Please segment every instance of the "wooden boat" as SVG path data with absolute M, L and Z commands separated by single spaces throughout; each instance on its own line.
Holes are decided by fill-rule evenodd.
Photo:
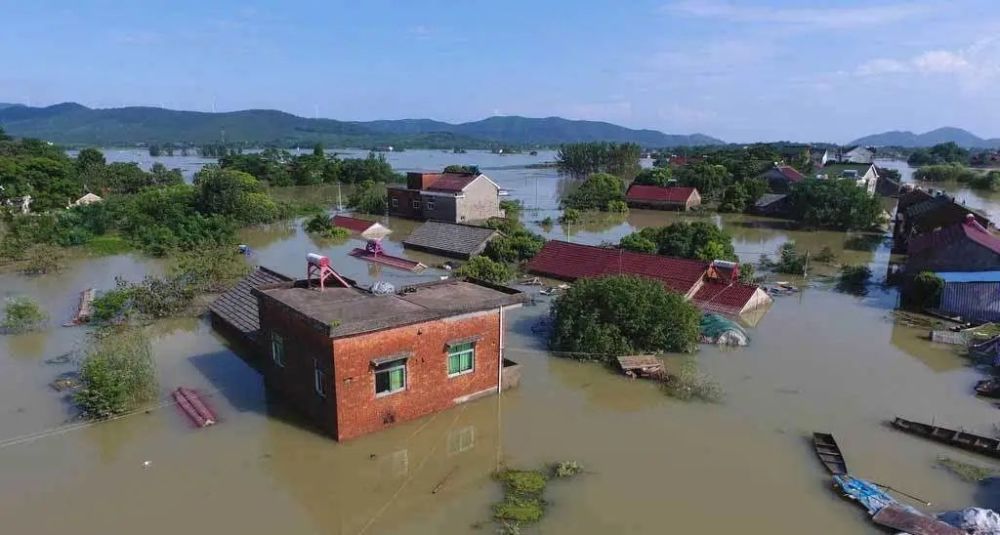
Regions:
M 913 535 L 965 535 L 966 532 L 934 518 L 926 515 L 908 507 L 897 504 L 892 504 L 883 508 L 873 515 L 872 520 L 877 524 L 890 528 L 898 532 L 903 532 Z
M 837 443 L 832 434 L 813 432 L 813 446 L 818 457 L 831 475 L 847 475 L 847 467 L 846 462 Z
M 1000 458 L 1000 440 L 970 433 L 908 420 L 897 417 L 890 423 L 896 429 L 955 447 L 997 458 Z
M 976 394 L 981 396 L 993 398 L 1000 398 L 1000 378 L 994 378 L 978 381 L 975 387 Z

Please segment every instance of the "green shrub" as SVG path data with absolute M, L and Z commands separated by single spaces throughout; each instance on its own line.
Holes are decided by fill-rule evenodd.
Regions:
M 520 226 L 502 235 L 495 238 L 489 242 L 484 250 L 483 255 L 498 262 L 507 263 L 515 263 L 531 259 L 539 252 L 545 242 L 544 238 Z
M 126 253 L 132 249 L 129 243 L 119 236 L 109 235 L 105 236 L 97 236 L 93 238 L 86 243 L 86 248 L 93 254 L 101 256 L 108 256 Z
M 119 281 L 118 285 L 115 289 L 104 292 L 95 298 L 92 304 L 92 308 L 91 321 L 98 323 L 110 322 L 127 314 L 127 308 L 130 302 L 131 296 L 130 288 L 124 286 L 123 281 Z
M 217 293 L 226 291 L 234 286 L 251 272 L 251 266 L 246 262 L 246 257 L 234 248 L 225 247 L 192 252 L 183 253 L 174 258 L 170 270 L 171 276 L 192 287 L 196 292 Z
M 359 183 L 349 197 L 348 201 L 348 205 L 352 208 L 360 212 L 370 214 L 385 214 L 388 205 L 386 192 L 384 184 L 368 180 Z
M 494 517 L 499 520 L 513 522 L 517 524 L 538 522 L 542 517 L 544 513 L 544 503 L 540 498 L 534 497 L 525 498 L 513 496 L 508 496 L 501 502 L 494 505 Z
M 496 284 L 504 284 L 513 278 L 515 274 L 509 266 L 485 256 L 477 256 L 472 258 L 457 270 L 456 274 L 463 277 L 469 277 Z
M 553 326 L 550 337 L 550 345 L 555 350 L 568 353 L 572 358 L 609 362 L 614 357 L 632 353 L 673 351 L 686 352 L 696 349 L 699 337 L 700 312 L 680 295 L 668 291 L 657 281 L 641 277 L 625 276 L 579 279 L 565 294 L 557 298 L 552 307 Z
M 67 256 L 64 250 L 55 246 L 43 244 L 39 244 L 31 247 L 26 251 L 21 270 L 24 274 L 31 275 L 41 275 L 61 271 L 66 260 Z
M 566 208 L 560 218 L 560 222 L 566 224 L 575 224 L 580 222 L 582 218 L 582 215 L 579 210 L 572 208 Z
M 691 223 L 681 222 L 657 228 L 649 227 L 623 237 L 618 246 L 626 249 L 641 252 L 653 252 L 667 256 L 704 260 L 725 260 L 734 261 L 738 260 L 730 235 L 713 224 L 704 222 Z
M 629 209 L 627 203 L 622 200 L 613 200 L 609 201 L 605 210 L 606 211 L 614 213 L 627 213 Z
M 869 267 L 865 265 L 846 265 L 841 267 L 841 272 L 839 281 L 839 285 L 842 289 L 851 290 L 862 290 L 865 286 L 870 278 L 872 273 Z
M 544 512 L 544 503 L 541 496 L 545 489 L 547 482 L 546 478 L 541 472 L 532 470 L 508 470 L 496 473 L 494 478 L 503 483 L 505 492 L 504 500 L 498 504 L 494 505 L 494 517 L 499 520 L 521 523 L 534 523 L 541 519 Z
M 780 273 L 799 275 L 804 275 L 805 273 L 807 259 L 805 255 L 799 253 L 794 242 L 786 242 L 779 250 L 779 260 L 771 266 L 774 271 Z
M 918 274 L 907 287 L 903 295 L 905 301 L 908 305 L 920 308 L 933 308 L 939 306 L 941 294 L 944 286 L 944 280 L 932 272 L 926 271 Z
M 323 238 L 338 240 L 346 239 L 350 236 L 350 232 L 345 228 L 334 226 L 331 222 L 329 217 L 324 213 L 320 213 L 315 215 L 304 223 L 304 228 L 308 233 L 319 236 Z
M 0 324 L 0 328 L 5 332 L 15 334 L 40 329 L 48 319 L 48 315 L 36 303 L 26 296 L 9 297 L 5 303 L 5 310 L 3 322 Z
M 669 375 L 663 384 L 664 391 L 669 396 L 682 401 L 700 401 L 712 403 L 720 403 L 724 396 L 721 386 L 709 376 L 700 372 L 694 359 L 686 358 L 677 373 Z
M 551 465 L 551 471 L 552 477 L 561 478 L 568 478 L 577 475 L 583 471 L 583 466 L 576 461 L 561 461 Z
M 137 328 L 94 337 L 87 349 L 79 371 L 82 387 L 74 398 L 84 417 L 91 419 L 107 419 L 127 412 L 156 397 L 157 387 L 150 340 Z
M 832 250 L 829 246 L 824 246 L 822 250 L 814 257 L 817 262 L 827 263 L 827 264 L 835 262 L 837 258 L 836 254 Z
M 625 197 L 624 185 L 621 179 L 614 175 L 603 173 L 596 173 L 591 175 L 585 180 L 573 191 L 564 197 L 562 203 L 564 207 L 579 210 L 596 210 L 607 211 L 611 206 L 612 201 L 624 201 Z

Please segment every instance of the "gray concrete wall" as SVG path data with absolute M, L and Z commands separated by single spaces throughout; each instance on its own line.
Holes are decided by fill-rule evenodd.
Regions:
M 486 178 L 480 177 L 465 188 L 464 197 L 457 199 L 456 216 L 455 222 L 467 222 L 482 221 L 494 217 L 501 217 L 498 188 Z

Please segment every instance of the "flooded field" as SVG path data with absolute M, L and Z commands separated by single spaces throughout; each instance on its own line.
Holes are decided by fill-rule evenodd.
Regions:
M 314 432 L 276 399 L 269 398 L 258 375 L 229 350 L 202 318 L 179 319 L 152 324 L 162 403 L 120 420 L 92 425 L 68 420 L 72 412 L 60 395 L 46 386 L 55 376 L 75 367 L 63 357 L 81 345 L 85 330 L 57 326 L 70 317 L 78 292 L 86 287 L 111 288 L 116 274 L 132 279 L 164 270 L 163 262 L 136 255 L 74 259 L 61 274 L 32 278 L 0 272 L 0 298 L 24 293 L 38 300 L 53 318 L 45 333 L 0 337 L 0 523 L 3 533 L 172 533 L 180 527 L 199 533 L 377 534 L 493 533 L 490 506 L 501 494 L 489 475 L 500 463 L 529 468 L 573 458 L 588 469 L 574 480 L 550 483 L 548 514 L 533 532 L 557 534 L 653 533 L 842 534 L 877 533 L 860 508 L 837 497 L 805 438 L 815 429 L 835 433 L 853 473 L 922 497 L 937 511 L 968 506 L 1000 507 L 1000 488 L 966 483 L 934 465 L 941 454 L 990 467 L 991 462 L 890 430 L 884 422 L 895 415 L 994 435 L 998 409 L 970 395 L 973 383 L 983 374 L 950 347 L 929 343 L 925 331 L 893 322 L 897 293 L 879 284 L 890 259 L 887 244 L 875 240 L 860 248 L 843 233 L 795 231 L 779 221 L 743 216 L 681 216 L 664 212 L 634 211 L 625 217 L 600 219 L 572 227 L 531 225 L 549 237 L 589 243 L 612 241 L 633 230 L 688 217 L 710 218 L 731 233 L 743 260 L 755 260 L 790 240 L 813 252 L 829 246 L 843 262 L 870 264 L 876 279 L 865 297 L 837 293 L 821 275 L 809 278 L 800 294 L 779 298 L 751 334 L 751 346 L 735 350 L 703 346 L 697 357 L 701 369 L 719 381 L 726 395 L 722 405 L 687 404 L 669 399 L 652 384 L 627 380 L 599 366 L 553 357 L 530 327 L 548 311 L 548 298 L 510 314 L 506 356 L 524 365 L 520 388 L 347 443 L 337 443 Z M 241 238 L 255 251 L 252 261 L 295 276 L 304 273 L 305 252 L 327 253 L 342 273 L 363 282 L 379 279 L 401 284 L 436 278 L 446 272 L 434 268 L 417 275 L 380 268 L 345 255 L 360 242 L 320 243 L 292 224 L 245 230 Z M 553 158 L 411 151 L 388 155 L 397 169 L 434 168 L 450 163 L 475 163 L 530 209 L 524 218 L 534 222 L 555 214 L 560 193 L 572 185 L 549 169 L 526 169 L 522 165 Z M 216 427 L 195 431 L 166 395 L 179 384 L 201 389 L 222 420 Z M 388 251 L 435 265 L 444 259 L 404 252 L 399 244 L 416 223 L 389 218 Z M 336 188 L 321 187 L 281 193 L 334 202 Z M 968 192 L 969 198 L 996 213 L 994 200 Z

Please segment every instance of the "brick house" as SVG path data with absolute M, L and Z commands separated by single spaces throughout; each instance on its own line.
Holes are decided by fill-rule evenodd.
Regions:
M 696 188 L 690 187 L 665 187 L 650 185 L 631 184 L 626 193 L 626 201 L 629 206 L 635 208 L 649 208 L 653 209 L 686 211 L 701 204 L 701 198 Z
M 389 186 L 388 191 L 389 215 L 413 219 L 442 221 L 456 223 L 483 221 L 493 217 L 501 217 L 503 213 L 500 208 L 500 187 L 483 173 L 461 173 L 409 172 L 405 186 L 401 185 Z
M 893 253 L 906 253 L 911 239 L 921 234 L 962 223 L 970 216 L 974 217 L 979 224 L 987 228 L 992 227 L 992 223 L 983 215 L 964 205 L 960 204 L 952 197 L 941 191 L 927 190 L 912 188 L 905 191 L 899 198 L 893 223 Z
M 213 326 L 226 333 L 224 326 L 254 315 L 257 321 L 241 329 L 256 351 L 244 357 L 263 375 L 265 384 L 337 441 L 350 439 L 445 409 L 516 385 L 520 369 L 501 355 L 504 311 L 521 305 L 526 296 L 516 290 L 472 280 L 448 280 L 408 286 L 390 295 L 375 295 L 354 286 L 352 282 L 337 275 L 338 284 L 320 290 L 314 281 L 301 280 L 242 286 L 220 297 L 212 307 Z M 228 312 L 217 303 L 224 300 L 243 304 Z

